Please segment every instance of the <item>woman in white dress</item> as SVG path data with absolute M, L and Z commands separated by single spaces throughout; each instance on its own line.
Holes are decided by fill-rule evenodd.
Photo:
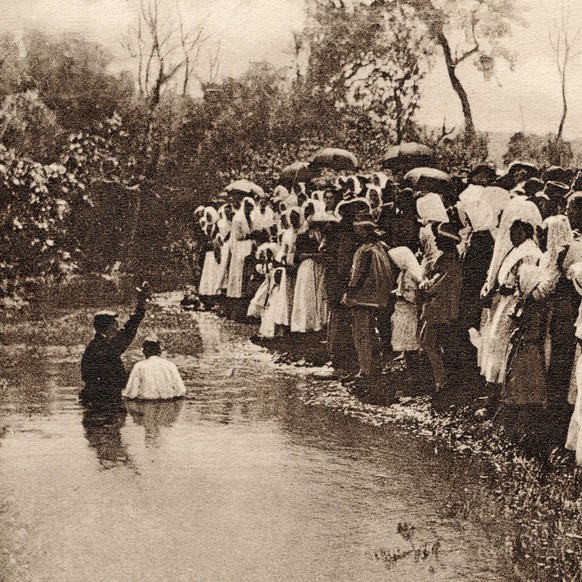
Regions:
M 295 265 L 295 249 L 297 234 L 300 227 L 300 208 L 291 206 L 281 217 L 282 233 L 280 237 L 279 252 L 275 258 L 279 265 L 277 274 L 273 273 L 274 281 L 274 286 L 271 292 L 269 304 L 267 309 L 277 327 L 277 331 L 281 334 L 290 327 L 292 310 L 294 302 L 295 275 L 294 271 Z
M 257 248 L 256 254 L 257 262 L 255 268 L 256 272 L 264 278 L 250 302 L 247 312 L 247 317 L 254 318 L 262 318 L 268 301 L 271 285 L 269 279 L 270 272 L 274 269 L 275 265 L 274 258 L 279 249 L 279 245 L 275 243 L 264 243 Z
M 324 284 L 324 268 L 321 260 L 320 245 L 322 241 L 321 231 L 311 219 L 316 212 L 325 212 L 324 204 L 321 208 L 317 208 L 317 201 L 309 200 L 302 207 L 303 223 L 296 242 L 296 259 L 299 263 L 295 286 L 293 308 L 291 318 L 291 332 L 305 333 L 322 331 L 326 325 L 328 312 Z
M 245 261 L 252 252 L 254 243 L 250 236 L 252 229 L 252 223 L 250 218 L 254 205 L 253 199 L 249 197 L 245 197 L 233 218 L 231 234 L 232 242 L 232 253 L 230 263 L 226 296 L 229 298 L 237 299 L 243 297 L 245 281 L 244 280 L 244 271 Z
M 410 353 L 420 351 L 420 346 L 418 340 L 418 325 L 420 317 L 419 284 L 422 279 L 422 270 L 413 252 L 407 247 L 397 247 L 389 251 L 390 256 L 400 269 L 400 273 L 397 281 L 396 296 L 393 313 L 391 317 L 392 328 L 391 333 L 391 343 L 393 351 L 402 355 L 398 358 L 410 359 Z
M 541 257 L 542 253 L 533 239 L 534 227 L 531 223 L 517 219 L 512 222 L 509 229 L 510 242 L 512 246 L 502 260 L 495 277 L 495 283 L 492 289 L 491 309 L 489 318 L 481 330 L 480 363 L 481 373 L 488 383 L 500 385 L 504 382 L 511 339 L 516 326 L 513 316 L 518 300 L 518 289 L 520 268 L 525 265 L 536 265 Z M 503 230 L 499 235 L 504 236 Z
M 219 233 L 217 223 L 219 218 L 217 210 L 210 206 L 205 208 L 202 225 L 207 237 L 207 247 L 198 292 L 199 296 L 208 297 L 218 295 L 219 290 L 217 285 L 220 267 L 217 257 L 217 238 Z
M 186 393 L 186 389 L 177 367 L 174 363 L 161 357 L 161 346 L 158 340 L 149 337 L 143 344 L 143 352 L 146 359 L 135 364 L 130 375 L 126 386 L 122 393 L 123 397 L 129 399 L 154 400 L 163 400 L 183 397 Z
M 217 224 L 218 230 L 218 240 L 220 247 L 220 258 L 219 267 L 217 273 L 217 279 L 216 286 L 219 293 L 225 293 L 228 285 L 228 276 L 232 250 L 232 223 L 234 212 L 230 204 L 225 204 L 218 209 L 219 220 Z
M 267 235 L 270 233 L 271 229 L 276 223 L 277 221 L 275 213 L 269 204 L 268 196 L 264 195 L 259 197 L 254 208 L 251 213 L 250 218 L 252 225 L 252 231 L 256 233 L 260 233 L 264 231 Z
M 568 399 L 571 404 L 574 404 L 574 409 L 569 426 L 565 447 L 570 450 L 575 451 L 576 464 L 582 466 L 582 357 L 580 349 L 582 342 L 582 304 L 580 305 L 578 318 L 575 325 L 577 344 L 577 360 L 574 368 L 573 381 Z M 578 294 L 582 296 L 582 262 L 577 262 L 570 266 L 568 273 L 568 277 L 572 282 Z

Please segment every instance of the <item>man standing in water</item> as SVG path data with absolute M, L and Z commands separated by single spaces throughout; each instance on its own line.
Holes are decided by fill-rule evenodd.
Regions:
M 93 321 L 95 336 L 88 345 L 81 360 L 81 374 L 85 385 L 81 393 L 81 399 L 86 400 L 112 400 L 119 399 L 127 381 L 128 376 L 122 361 L 121 356 L 129 346 L 135 337 L 139 326 L 145 315 L 145 306 L 150 293 L 148 282 L 144 282 L 138 292 L 138 299 L 136 308 L 123 328 L 119 329 L 117 314 L 113 312 L 105 311 L 96 314 Z

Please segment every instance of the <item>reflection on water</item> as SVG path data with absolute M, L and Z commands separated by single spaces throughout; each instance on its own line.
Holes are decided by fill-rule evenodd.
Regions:
M 115 403 L 108 403 L 98 402 L 85 404 L 83 411 L 82 421 L 85 437 L 90 447 L 94 449 L 99 462 L 104 469 L 108 469 L 129 463 L 129 456 L 125 445 L 122 440 L 121 429 L 124 425 L 127 415 L 127 411 L 122 401 Z
M 168 356 L 179 366 L 189 392 L 185 399 L 166 402 L 127 401 L 111 406 L 79 404 L 74 383 L 87 330 L 81 326 L 67 331 L 66 346 L 41 345 L 38 350 L 42 364 L 32 370 L 29 358 L 15 358 L 0 393 L 0 456 L 0 567 L 6 582 L 34 580 L 66 582 L 145 581 L 316 581 L 489 581 L 506 580 L 485 533 L 470 523 L 443 519 L 438 512 L 453 483 L 450 466 L 417 441 L 387 428 L 378 429 L 326 409 L 305 407 L 294 395 L 303 378 L 300 373 L 278 368 L 264 350 L 246 341 L 252 330 L 205 315 L 153 315 L 140 334 L 154 330 L 170 348 Z M 373 553 L 407 551 L 411 546 L 396 533 L 399 522 L 414 524 L 418 547 L 440 541 L 441 553 L 426 560 L 399 560 L 390 567 Z M 127 358 L 127 365 L 140 358 L 139 336 Z M 1 348 L 0 355 L 9 358 L 18 351 L 16 341 Z
M 152 401 L 152 402 L 136 400 L 125 401 L 125 406 L 129 412 L 135 424 L 144 427 L 145 431 L 145 442 L 146 446 L 150 446 L 159 447 L 161 443 L 161 427 L 171 427 L 178 419 L 184 403 L 182 399 L 176 399 L 167 401 Z

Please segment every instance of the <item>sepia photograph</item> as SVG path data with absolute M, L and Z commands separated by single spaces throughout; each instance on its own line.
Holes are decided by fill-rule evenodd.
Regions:
M 0 582 L 582 582 L 582 4 L 581 0 L 0 0 Z

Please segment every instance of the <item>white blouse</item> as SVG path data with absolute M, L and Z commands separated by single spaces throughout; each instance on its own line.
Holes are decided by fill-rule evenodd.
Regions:
M 174 363 L 159 356 L 154 355 L 142 361 L 137 362 L 133 368 L 126 386 L 122 393 L 122 397 L 130 399 L 143 399 L 152 400 L 177 398 L 185 395 L 186 389 L 177 367 Z

